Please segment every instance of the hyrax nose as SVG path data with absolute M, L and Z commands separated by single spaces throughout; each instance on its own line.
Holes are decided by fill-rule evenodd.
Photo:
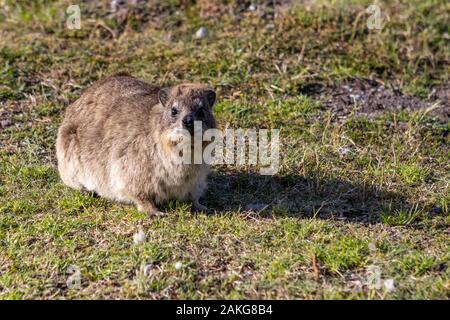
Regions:
M 194 120 L 194 118 L 190 115 L 188 115 L 183 118 L 182 122 L 184 126 L 189 127 L 193 126 Z

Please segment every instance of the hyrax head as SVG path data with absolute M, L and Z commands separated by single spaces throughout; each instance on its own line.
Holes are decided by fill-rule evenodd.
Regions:
M 171 88 L 163 88 L 159 90 L 158 97 L 160 102 L 164 108 L 162 119 L 162 123 L 163 127 L 170 131 L 183 129 L 189 131 L 192 135 L 194 132 L 194 128 L 201 128 L 203 132 L 208 129 L 216 127 L 215 119 L 212 112 L 212 108 L 216 99 L 216 94 L 212 89 L 206 86 L 198 84 L 182 84 Z

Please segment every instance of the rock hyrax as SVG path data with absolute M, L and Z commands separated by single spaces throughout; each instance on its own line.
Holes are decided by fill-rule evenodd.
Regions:
M 66 185 L 81 191 L 93 192 L 101 196 L 124 203 L 134 203 L 140 211 L 153 215 L 163 215 L 155 206 L 169 199 L 191 200 L 193 210 L 207 210 L 199 202 L 199 198 L 205 189 L 210 166 L 203 162 L 199 164 L 188 164 L 175 161 L 170 154 L 176 144 L 173 140 L 174 133 L 179 132 L 181 128 L 193 134 L 193 121 L 201 121 L 201 129 L 206 130 L 217 126 L 211 110 L 217 96 L 212 89 L 204 85 L 187 83 L 168 88 L 161 88 L 124 74 L 118 74 L 96 83 L 82 94 L 80 98 L 67 108 L 63 122 L 58 131 L 56 147 L 59 174 Z

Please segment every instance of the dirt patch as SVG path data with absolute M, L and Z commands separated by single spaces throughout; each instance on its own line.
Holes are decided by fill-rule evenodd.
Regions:
M 349 115 L 354 113 L 365 116 L 371 117 L 380 115 L 386 112 L 398 112 L 404 110 L 411 111 L 426 110 L 439 102 L 439 105 L 428 112 L 429 116 L 435 118 L 440 122 L 447 123 L 450 119 L 450 85 L 442 85 L 434 87 L 427 99 L 422 99 L 418 97 L 402 93 L 399 89 L 387 87 L 383 84 L 373 80 L 352 78 L 343 84 L 330 86 L 325 86 L 313 83 L 301 88 L 301 92 L 323 102 L 326 109 L 333 111 L 337 118 L 345 118 Z

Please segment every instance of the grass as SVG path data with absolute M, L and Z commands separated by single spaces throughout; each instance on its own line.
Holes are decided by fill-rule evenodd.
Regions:
M 106 13 L 109 3 L 96 7 L 87 1 L 81 3 L 82 30 L 67 30 L 64 19 L 68 1 L 1 1 L 0 11 L 0 120 L 5 121 L 0 130 L 0 299 L 122 298 L 161 299 L 249 298 L 354 299 L 448 299 L 450 295 L 449 122 L 437 122 L 427 111 L 389 110 L 370 118 L 353 112 L 336 120 L 335 112 L 303 89 L 310 84 L 343 84 L 351 77 L 373 78 L 425 99 L 437 85 L 448 84 L 450 53 L 448 42 L 450 5 L 445 1 L 379 2 L 385 20 L 383 30 L 367 30 L 365 10 L 370 1 L 335 1 L 331 4 L 289 6 L 272 18 L 261 0 L 258 12 L 240 11 L 239 1 L 229 1 L 228 7 L 218 2 L 199 1 L 179 10 L 177 0 L 129 9 L 127 21 Z M 281 168 L 276 176 L 259 176 L 257 167 L 215 166 L 204 202 L 217 212 L 209 215 L 190 213 L 188 203 L 171 202 L 166 205 L 169 217 L 149 219 L 134 208 L 78 193 L 64 186 L 57 175 L 54 145 L 56 132 L 64 110 L 90 83 L 123 69 L 142 79 L 160 84 L 196 81 L 209 83 L 217 89 L 219 98 L 215 110 L 220 127 L 281 128 Z M 370 284 L 371 269 L 379 268 L 381 280 L 394 279 L 395 290 Z M 75 266 L 81 272 L 80 287 L 73 288 L 66 284 Z M 201 25 L 209 28 L 209 36 L 198 41 L 192 36 Z M 133 235 L 142 228 L 147 239 L 139 245 L 133 244 Z M 247 211 L 247 204 L 267 204 L 262 212 Z

